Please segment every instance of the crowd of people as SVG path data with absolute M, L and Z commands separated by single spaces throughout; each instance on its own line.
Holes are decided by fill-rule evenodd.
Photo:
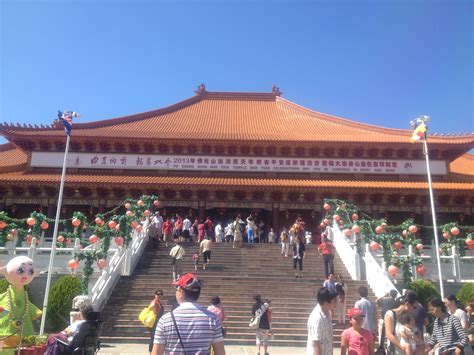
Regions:
M 348 326 L 341 335 L 341 354 L 359 355 L 372 354 L 471 354 L 474 312 L 474 301 L 463 311 L 454 295 L 449 295 L 443 300 L 436 298 L 429 300 L 426 310 L 414 292 L 409 291 L 399 299 L 396 289 L 374 302 L 369 299 L 367 287 L 362 286 L 357 289 L 360 299 L 348 309 L 346 297 L 348 289 L 342 275 L 334 273 L 334 258 L 335 248 L 329 235 L 323 234 L 317 249 L 323 260 L 326 279 L 317 293 L 317 304 L 311 313 L 307 323 L 308 331 L 307 354 L 333 354 L 333 315 L 339 325 Z M 173 267 L 173 282 L 176 286 L 176 302 L 171 312 L 164 315 L 161 303 L 162 291 L 158 290 L 152 303 L 156 309 L 157 317 L 154 327 L 150 333 L 150 352 L 155 355 L 177 351 L 188 353 L 199 353 L 197 349 L 208 349 L 210 354 L 225 354 L 223 338 L 226 332 L 225 315 L 219 296 L 212 297 L 208 309 L 197 303 L 201 288 L 201 283 L 196 274 L 183 274 L 182 263 L 185 251 L 181 244 L 197 242 L 199 246 L 192 256 L 195 273 L 202 266 L 203 271 L 209 266 L 213 242 L 231 242 L 233 247 L 240 247 L 244 241 L 250 244 L 257 242 L 281 242 L 281 256 L 287 258 L 291 250 L 295 278 L 302 278 L 306 247 L 310 240 L 306 238 L 304 221 L 299 217 L 288 229 L 283 228 L 278 239 L 272 228 L 265 238 L 261 232 L 263 228 L 250 216 L 244 220 L 239 216 L 224 227 L 218 222 L 215 227 L 211 219 L 191 222 L 189 218 L 182 219 L 178 214 L 173 221 L 168 217 L 164 222 L 158 211 L 153 218 L 155 240 L 168 244 L 173 240 L 175 244 L 170 251 Z M 271 325 L 273 312 L 270 301 L 257 295 L 250 313 L 259 320 L 256 335 L 257 352 L 267 354 L 272 331 Z M 429 313 L 432 319 L 430 333 L 428 336 Z

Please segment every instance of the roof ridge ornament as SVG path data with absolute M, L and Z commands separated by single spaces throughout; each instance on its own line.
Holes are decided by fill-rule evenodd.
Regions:
M 280 91 L 279 87 L 278 87 L 275 85 L 273 85 L 272 88 L 272 93 L 276 96 L 280 96 L 284 93 Z
M 201 95 L 205 93 L 206 91 L 205 85 L 204 83 L 200 83 L 202 84 L 198 85 L 197 90 L 195 90 L 196 95 Z

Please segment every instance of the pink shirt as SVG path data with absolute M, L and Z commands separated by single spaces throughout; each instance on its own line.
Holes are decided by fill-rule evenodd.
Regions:
M 215 314 L 221 323 L 222 324 L 225 320 L 226 319 L 224 311 L 221 307 L 217 307 L 213 305 L 210 305 L 207 310 Z
M 347 342 L 344 343 L 348 344 L 348 355 L 364 355 L 369 354 L 369 343 L 372 343 L 374 341 L 374 337 L 372 333 L 365 329 L 361 329 L 360 334 L 356 333 L 352 326 L 351 328 L 344 330 L 341 337 Z

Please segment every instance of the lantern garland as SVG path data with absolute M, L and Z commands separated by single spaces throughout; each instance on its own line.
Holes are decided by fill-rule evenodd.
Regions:
M 375 219 L 363 212 L 355 205 L 339 199 L 324 199 L 323 209 L 326 213 L 319 226 L 323 229 L 336 223 L 346 237 L 353 238 L 359 255 L 364 255 L 363 243 L 369 243 L 370 250 L 377 251 L 382 247 L 382 255 L 390 275 L 395 279 L 400 267 L 403 271 L 403 282 L 407 286 L 412 282 L 412 267 L 416 267 L 417 272 L 421 277 L 427 272 L 420 257 L 423 253 L 423 245 L 418 236 L 420 227 L 427 228 L 433 228 L 415 224 L 413 218 L 406 219 L 399 225 L 388 225 L 385 219 Z M 448 223 L 440 227 L 447 242 L 442 244 L 441 249 L 446 254 L 454 244 L 458 248 L 461 256 L 465 255 L 465 248 L 474 249 L 474 226 L 460 226 L 456 223 Z M 413 255 L 399 255 L 399 250 L 408 246 L 412 247 Z
M 107 266 L 107 257 L 111 241 L 113 237 L 117 246 L 127 248 L 132 240 L 132 231 L 141 232 L 142 227 L 141 223 L 151 215 L 151 210 L 158 208 L 160 203 L 156 195 L 143 195 L 139 200 L 127 199 L 121 204 L 104 214 L 97 214 L 91 222 L 83 212 L 75 211 L 71 219 L 64 219 L 59 221 L 67 230 L 58 233 L 56 247 L 70 247 L 74 240 L 80 239 L 81 249 L 68 263 L 68 267 L 72 270 L 79 269 L 80 261 L 84 261 L 83 273 L 81 282 L 83 294 L 87 294 L 90 276 L 93 272 L 93 265 L 95 261 L 100 270 Z M 38 243 L 43 233 L 55 220 L 47 218 L 44 214 L 35 211 L 26 219 L 15 219 L 10 217 L 4 212 L 0 212 L 0 247 L 5 246 L 7 242 L 12 241 L 17 238 L 16 246 L 21 247 L 25 241 L 30 246 L 34 236 Z M 83 232 L 91 228 L 93 233 L 87 238 L 83 237 Z M 123 214 L 118 214 L 119 210 L 124 207 L 127 211 Z M 90 250 L 82 250 L 86 247 L 92 245 L 97 246 Z

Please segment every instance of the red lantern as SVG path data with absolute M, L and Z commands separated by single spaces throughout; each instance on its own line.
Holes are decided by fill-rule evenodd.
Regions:
M 126 215 L 131 217 L 132 216 L 135 214 L 130 210 L 129 209 L 126 213 Z
M 150 217 L 151 212 L 149 210 L 145 210 L 143 213 L 144 215 L 148 217 L 149 215 Z
M 388 270 L 389 274 L 393 277 L 397 277 L 396 276 L 398 272 L 398 268 L 394 265 L 390 265 L 388 268 Z
M 474 240 L 472 239 L 466 239 L 466 240 L 465 242 L 468 247 L 470 247 L 474 245 Z
M 361 230 L 360 227 L 360 225 L 359 227 L 356 223 L 355 225 L 353 225 L 351 229 L 352 231 L 353 232 L 357 234 L 359 234 Z
M 331 205 L 327 203 L 326 202 L 323 206 L 324 210 L 328 211 L 331 210 Z
M 124 206 L 128 211 L 131 207 L 131 204 L 127 202 L 127 204 L 126 202 Z
M 0 229 L 4 229 L 8 224 L 6 222 L 2 221 L 0 221 Z
M 89 242 L 92 244 L 93 244 L 97 243 L 98 239 L 98 236 L 93 234 L 93 236 L 92 234 L 89 238 Z
M 153 202 L 154 206 L 158 208 L 160 205 L 160 201 L 158 200 L 156 200 Z
M 399 241 L 397 241 L 393 243 L 393 247 L 398 250 L 400 250 L 402 247 L 402 243 Z
M 75 259 L 72 259 L 68 261 L 68 267 L 72 270 L 73 270 L 77 269 L 79 265 L 79 261 Z
M 352 233 L 351 229 L 345 229 L 344 231 L 344 235 L 347 237 L 351 237 Z
M 380 244 L 378 242 L 374 241 L 373 240 L 370 244 L 370 248 L 374 251 L 376 251 L 380 249 Z
M 120 224 L 117 224 L 115 227 L 116 232 L 117 231 L 120 231 Z
M 98 225 L 103 225 L 104 223 L 104 222 L 101 218 L 97 217 L 95 220 L 95 223 Z
M 106 267 L 107 265 L 107 261 L 104 259 L 99 259 L 97 262 L 97 266 L 100 268 L 98 269 L 102 269 Z
M 49 226 L 48 222 L 44 221 L 40 224 L 40 228 L 43 230 L 45 230 L 49 228 Z
M 375 229 L 376 234 L 380 234 L 383 233 L 384 230 L 382 226 L 377 226 Z
M 449 232 L 443 232 L 443 238 L 447 240 L 451 238 L 451 236 Z
M 62 235 L 60 235 L 57 237 L 57 241 L 60 243 L 63 243 L 65 239 Z
M 132 228 L 136 229 L 137 225 L 138 227 L 138 222 L 134 220 L 134 222 L 133 220 L 130 224 Z
M 320 223 L 320 228 L 323 229 L 327 226 L 323 223 Z
M 35 218 L 31 217 L 29 218 L 28 218 L 26 223 L 30 226 L 32 226 L 36 224 L 36 222 Z
M 359 218 L 358 214 L 354 213 L 352 216 L 352 220 L 355 221 L 359 220 Z
M 110 229 L 114 229 L 116 227 L 117 223 L 114 221 L 112 220 L 108 222 L 108 226 Z
M 407 230 L 403 230 L 402 233 L 403 237 L 407 237 L 408 233 Z
M 143 226 L 139 225 L 135 228 L 136 231 L 140 233 L 142 231 L 142 227 Z
M 419 265 L 416 267 L 416 271 L 418 275 L 423 276 L 424 276 L 427 271 L 427 269 L 425 265 Z
M 414 225 L 409 226 L 409 229 L 408 229 L 410 233 L 415 234 L 417 231 L 417 227 Z
M 117 246 L 122 246 L 124 242 L 124 239 L 121 237 L 115 237 L 115 239 L 114 239 Z
M 137 203 L 137 205 L 141 207 L 145 205 L 145 202 L 142 200 L 138 200 Z
M 80 219 L 76 218 L 73 218 L 71 223 L 73 223 L 71 224 L 75 227 L 78 227 L 81 223 Z
M 328 219 L 324 219 L 323 222 L 325 225 L 329 225 L 329 220 Z
M 423 244 L 419 243 L 416 245 L 416 249 L 420 251 L 422 251 L 424 247 Z
M 452 235 L 456 236 L 459 235 L 460 231 L 458 227 L 454 227 L 450 229 L 452 230 L 450 231 Z

